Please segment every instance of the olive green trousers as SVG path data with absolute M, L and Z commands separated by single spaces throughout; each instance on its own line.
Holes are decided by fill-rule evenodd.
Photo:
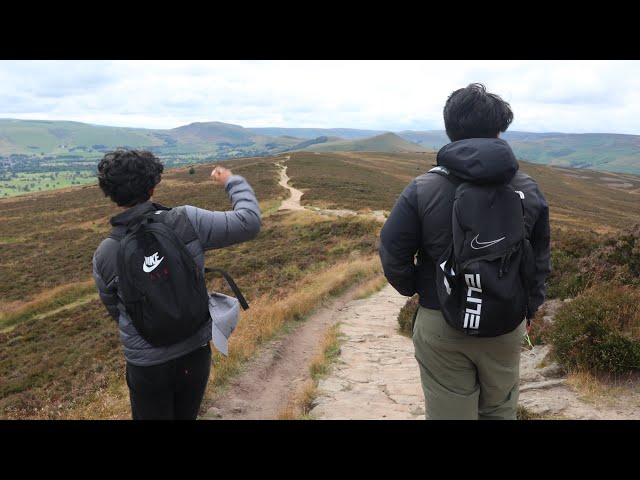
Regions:
M 412 336 L 415 349 L 415 356 L 420 368 L 421 381 L 426 403 L 426 419 L 516 419 L 517 406 L 519 394 L 519 363 L 526 327 L 524 321 L 512 332 L 496 337 L 471 337 L 449 326 L 440 311 L 419 307 L 412 326 Z

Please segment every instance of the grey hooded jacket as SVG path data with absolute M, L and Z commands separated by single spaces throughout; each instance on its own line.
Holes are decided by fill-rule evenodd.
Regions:
M 173 228 L 178 232 L 183 228 L 184 222 L 189 222 L 197 234 L 197 238 L 186 245 L 199 268 L 204 269 L 204 251 L 223 247 L 254 239 L 259 232 L 261 224 L 261 214 L 254 191 L 242 176 L 232 175 L 224 185 L 234 210 L 224 212 L 206 210 L 187 205 L 174 208 L 165 215 L 165 223 Z M 130 320 L 121 301 L 118 286 L 117 255 L 120 242 L 112 238 L 107 238 L 101 242 L 93 257 L 93 274 L 100 297 L 110 315 L 118 321 L 121 340 L 127 362 L 137 366 L 148 366 L 163 363 L 186 354 L 207 343 L 212 338 L 211 319 L 192 336 L 183 341 L 169 346 L 155 347 L 151 345 L 142 338 Z M 156 209 L 151 202 L 145 202 L 122 212 L 111 219 L 114 230 L 124 228 L 131 218 Z

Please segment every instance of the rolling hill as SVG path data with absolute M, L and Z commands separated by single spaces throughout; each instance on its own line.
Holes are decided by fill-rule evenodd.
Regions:
M 507 138 L 518 158 L 525 159 L 530 162 L 575 168 L 579 168 L 637 174 L 640 173 L 640 136 L 632 135 L 600 134 L 560 134 L 556 135 L 543 136 L 537 139 L 512 141 Z
M 103 148 L 113 148 L 124 145 L 153 147 L 164 145 L 163 139 L 157 136 L 157 131 L 152 130 L 92 125 L 78 122 L 62 121 L 20 120 L 0 119 L 0 155 L 21 154 L 40 154 L 51 155 L 67 153 L 74 147 L 85 146 L 89 149 L 96 145 L 96 149 Z
M 426 148 L 433 150 L 437 152 L 440 148 L 450 142 L 444 131 L 432 130 L 434 131 L 403 131 L 396 133 L 402 138 L 409 141 L 423 146 Z
M 379 152 L 420 152 L 425 151 L 424 147 L 408 141 L 393 133 L 386 133 L 372 137 L 355 140 L 341 140 L 310 145 L 304 149 L 316 152 L 336 152 L 340 151 Z
M 166 135 L 176 140 L 177 143 L 186 145 L 190 144 L 203 145 L 221 144 L 238 145 L 265 144 L 275 141 L 272 136 L 256 133 L 241 126 L 219 122 L 197 122 L 188 125 L 179 127 L 166 131 Z M 286 137 L 278 139 L 285 145 L 289 145 L 299 143 L 302 139 L 291 137 Z
M 57 157 L 71 153 L 93 152 L 125 146 L 136 148 L 147 148 L 162 156 L 185 151 L 193 153 L 212 154 L 230 147 L 240 149 L 245 156 L 250 151 L 276 153 L 301 143 L 305 139 L 290 137 L 275 137 L 254 132 L 241 126 L 219 122 L 198 122 L 168 130 L 131 128 L 94 125 L 77 122 L 0 119 L 0 155 L 8 155 L 15 154 L 32 156 L 36 155 Z
M 511 146 L 517 158 L 529 162 L 575 168 L 580 168 L 636 174 L 640 174 L 640 136 L 636 135 L 604 134 L 592 133 L 584 134 L 513 132 L 507 131 L 502 136 Z M 407 140 L 437 150 L 450 142 L 444 131 L 402 131 L 397 134 Z

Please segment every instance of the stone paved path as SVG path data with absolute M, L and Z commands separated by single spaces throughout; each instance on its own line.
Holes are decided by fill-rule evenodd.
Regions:
M 314 407 L 309 414 L 320 419 L 424 419 L 424 398 L 420 382 L 418 365 L 415 359 L 412 340 L 397 332 L 397 314 L 407 300 L 388 285 L 382 290 L 367 299 L 352 301 L 340 312 L 341 331 L 346 337 L 341 347 L 341 353 L 329 377 L 320 381 Z

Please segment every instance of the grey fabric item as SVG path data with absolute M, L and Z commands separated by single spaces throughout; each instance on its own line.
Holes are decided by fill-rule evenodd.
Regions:
M 165 215 L 165 223 L 178 231 L 185 231 L 185 222 L 190 225 L 197 235 L 194 239 L 185 245 L 200 269 L 204 272 L 204 251 L 223 247 L 250 240 L 256 237 L 261 227 L 261 214 L 254 191 L 243 176 L 232 175 L 224 186 L 233 207 L 233 211 L 219 212 L 210 211 L 187 205 L 174 208 Z M 174 345 L 155 347 L 151 345 L 142 338 L 131 322 L 119 297 L 117 263 L 118 241 L 109 237 L 101 242 L 93 257 L 93 275 L 101 299 L 109 313 L 119 323 L 120 337 L 126 360 L 134 366 L 148 366 L 163 363 L 191 352 L 211 340 L 212 325 L 210 321 L 191 337 Z M 112 218 L 111 222 L 115 228 L 134 216 L 153 209 L 149 201 L 128 209 Z
M 240 314 L 240 306 L 239 302 L 236 298 L 217 292 L 211 292 L 209 300 L 209 311 L 212 322 L 212 338 L 215 346 L 223 355 L 228 356 L 228 340 L 235 328 L 239 320 Z

